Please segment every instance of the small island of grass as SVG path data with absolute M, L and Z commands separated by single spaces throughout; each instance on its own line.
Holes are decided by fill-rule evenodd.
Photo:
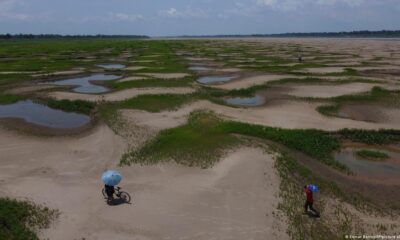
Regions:
M 356 152 L 357 156 L 361 157 L 361 158 L 370 160 L 381 161 L 389 158 L 389 155 L 383 152 L 371 150 L 361 150 Z

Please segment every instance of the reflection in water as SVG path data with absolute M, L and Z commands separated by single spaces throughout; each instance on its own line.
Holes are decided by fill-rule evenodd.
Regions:
M 125 65 L 121 64 L 101 64 L 97 65 L 97 66 L 107 69 L 122 69 L 126 67 Z
M 400 164 L 388 161 L 369 161 L 358 156 L 356 152 L 366 148 L 345 148 L 335 154 L 335 159 L 339 162 L 349 167 L 349 169 L 356 173 L 371 175 L 383 175 L 385 174 L 396 175 L 400 174 Z M 400 159 L 400 153 L 393 152 L 379 149 L 378 151 L 383 152 L 389 155 L 393 159 Z M 369 149 L 372 150 L 377 150 L 375 149 Z
M 238 77 L 236 76 L 207 76 L 203 77 L 200 77 L 197 81 L 203 84 L 207 84 L 220 83 L 230 81 Z
M 231 105 L 242 106 L 259 106 L 263 104 L 264 104 L 264 98 L 260 96 L 257 95 L 253 97 L 241 97 L 229 98 L 225 99 L 225 102 Z
M 90 83 L 90 81 L 106 81 L 115 80 L 121 77 L 116 75 L 94 74 L 94 75 L 83 77 L 74 78 L 50 82 L 52 84 L 63 86 L 78 86 L 73 89 L 74 92 L 83 93 L 102 93 L 107 92 L 110 90 L 108 88 Z
M 0 118 L 18 118 L 23 119 L 27 122 L 47 127 L 54 128 L 75 128 L 80 127 L 90 122 L 90 117 L 86 115 L 70 112 L 65 112 L 61 110 L 53 109 L 43 104 L 35 103 L 30 100 L 20 101 L 16 103 L 12 104 L 4 105 L 0 105 Z

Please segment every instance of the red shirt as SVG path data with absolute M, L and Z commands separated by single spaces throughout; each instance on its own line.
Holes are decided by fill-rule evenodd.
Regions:
M 305 191 L 307 198 L 307 202 L 312 203 L 313 203 L 313 195 L 312 191 L 309 191 L 311 190 L 307 187 L 305 190 Z

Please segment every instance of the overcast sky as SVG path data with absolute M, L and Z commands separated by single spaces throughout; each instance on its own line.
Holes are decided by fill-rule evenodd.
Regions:
M 364 30 L 400 29 L 400 0 L 0 0 L 0 33 L 21 33 L 88 34 L 141 34 L 155 36 L 221 34 L 242 34 L 298 32 L 339 31 Z

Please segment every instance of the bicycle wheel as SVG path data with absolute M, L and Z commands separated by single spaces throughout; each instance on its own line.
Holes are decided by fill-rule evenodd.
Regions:
M 125 203 L 130 203 L 131 201 L 131 197 L 127 192 L 123 192 L 123 190 L 120 194 L 120 198 L 124 200 Z
M 105 189 L 105 188 L 102 189 L 102 193 L 105 199 L 109 198 L 108 197 Z

